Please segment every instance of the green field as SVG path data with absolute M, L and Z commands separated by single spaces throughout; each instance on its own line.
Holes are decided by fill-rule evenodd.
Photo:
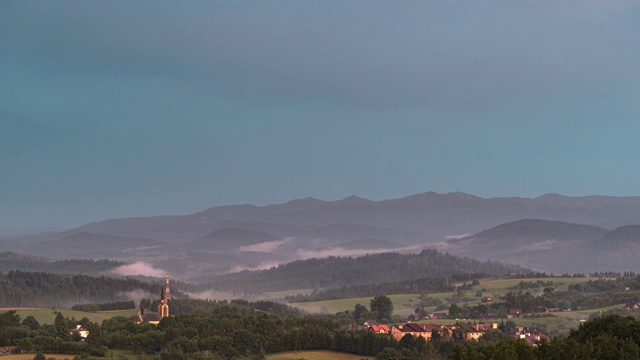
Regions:
M 296 352 L 286 352 L 268 355 L 267 354 L 266 359 L 271 360 L 356 360 L 365 359 L 370 360 L 374 359 L 374 358 L 344 353 L 329 351 L 298 351 Z
M 471 306 L 479 304 L 479 298 L 475 298 L 475 292 L 483 289 L 483 295 L 495 297 L 517 290 L 511 289 L 522 281 L 533 282 L 540 280 L 544 282 L 552 281 L 555 290 L 566 290 L 569 285 L 588 281 L 588 278 L 532 278 L 530 279 L 503 279 L 480 281 L 480 285 L 474 286 L 472 290 L 466 290 L 466 297 L 469 301 L 457 303 L 461 306 L 467 303 Z M 622 308 L 624 304 L 603 308 L 569 312 L 553 312 L 554 317 L 514 319 L 517 326 L 532 326 L 543 327 L 549 330 L 565 331 L 578 326 L 582 320 L 587 320 L 590 314 L 600 311 L 604 312 L 614 308 Z M 323 312 L 331 314 L 353 309 L 356 304 L 361 304 L 369 307 L 371 296 L 370 297 L 356 298 L 296 303 L 290 304 L 310 312 Z M 389 296 L 394 305 L 394 315 L 407 316 L 412 313 L 421 301 L 418 294 L 395 294 Z M 451 302 L 452 292 L 444 293 L 431 293 L 427 296 L 441 299 L 446 305 Z M 537 295 L 542 293 L 543 287 L 525 290 Z M 445 324 L 452 324 L 457 320 L 440 319 L 434 322 Z M 424 310 L 435 312 L 435 307 L 428 307 Z M 507 319 L 495 319 L 499 322 Z M 424 324 L 429 321 L 420 321 Z
M 34 358 L 35 354 L 16 354 L 18 355 L 10 354 L 12 355 L 8 355 L 0 356 L 0 360 L 31 360 Z M 75 355 L 53 354 L 44 354 L 48 360 L 50 358 L 54 358 L 57 360 L 73 360 L 75 356 Z
M 54 311 L 62 313 L 65 317 L 72 318 L 79 320 L 86 317 L 93 322 L 102 323 L 102 321 L 117 316 L 122 316 L 129 317 L 138 311 L 133 309 L 131 310 L 95 312 L 86 312 L 70 310 L 56 310 Z M 40 324 L 53 324 L 56 316 L 53 309 L 33 308 L 0 308 L 0 312 L 4 312 L 10 310 L 15 310 L 22 320 L 29 316 L 34 316 Z
M 527 281 L 535 282 L 539 280 L 546 282 L 553 281 L 555 290 L 566 290 L 569 285 L 588 281 L 591 279 L 583 278 L 533 278 L 529 279 L 502 279 L 483 281 L 472 289 L 466 291 L 467 296 L 471 301 L 459 303 L 461 305 L 467 303 L 470 305 L 477 304 L 480 300 L 473 297 L 477 290 L 483 290 L 484 295 L 495 297 L 502 295 L 514 290 L 510 288 L 515 286 L 522 281 L 529 282 Z M 327 312 L 331 314 L 347 310 L 352 310 L 356 304 L 361 304 L 369 307 L 369 303 L 372 297 L 365 297 L 363 298 L 354 298 L 308 302 L 292 303 L 291 305 L 310 312 Z M 407 316 L 413 312 L 420 302 L 419 294 L 395 294 L 393 295 L 388 295 L 394 305 L 394 314 L 402 316 Z M 452 292 L 434 293 L 426 294 L 430 297 L 438 298 L 447 303 L 451 302 Z M 542 293 L 543 288 L 529 289 L 532 294 L 537 295 Z M 435 307 L 426 308 L 427 311 L 435 311 Z

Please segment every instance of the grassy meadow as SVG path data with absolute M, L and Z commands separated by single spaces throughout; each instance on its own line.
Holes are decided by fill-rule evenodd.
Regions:
M 587 281 L 591 279 L 583 278 L 533 278 L 529 279 L 502 279 L 483 281 L 478 286 L 474 286 L 472 290 L 466 290 L 467 298 L 472 298 L 470 301 L 459 303 L 461 306 L 468 302 L 470 305 L 479 303 L 479 299 L 474 297 L 476 291 L 483 290 L 483 295 L 495 297 L 505 294 L 510 291 L 514 291 L 512 287 L 516 286 L 522 281 L 529 282 L 527 281 L 535 282 L 539 280 L 546 282 L 553 281 L 553 287 L 557 290 L 566 290 L 569 285 Z M 366 297 L 362 298 L 353 298 L 308 302 L 292 303 L 291 305 L 310 312 L 327 312 L 331 314 L 347 310 L 352 310 L 356 304 L 361 304 L 368 307 L 372 297 Z M 407 316 L 412 313 L 421 301 L 419 294 L 387 294 L 394 304 L 394 314 L 402 316 Z M 443 293 L 432 293 L 426 294 L 430 297 L 438 298 L 447 303 L 451 303 L 452 292 L 447 292 Z M 538 295 L 542 293 L 543 288 L 537 288 L 528 290 L 534 295 Z M 435 307 L 430 307 L 425 309 L 432 312 L 435 311 Z
M 9 354 L 11 355 L 6 355 L 0 356 L 0 360 L 33 360 L 35 355 L 36 354 Z M 75 356 L 76 355 L 54 354 L 44 354 L 48 360 L 50 358 L 55 358 L 55 360 L 73 360 Z
M 286 352 L 267 355 L 265 359 L 272 360 L 359 360 L 361 359 L 372 360 L 375 358 L 358 355 L 329 351 L 297 351 L 295 352 Z
M 95 312 L 88 312 L 69 310 L 56 310 L 40 308 L 0 308 L 0 312 L 3 312 L 11 310 L 15 310 L 22 320 L 29 316 L 33 316 L 41 324 L 53 324 L 56 316 L 54 311 L 62 313 L 65 317 L 72 318 L 79 320 L 86 317 L 93 322 L 102 323 L 102 321 L 117 316 L 123 316 L 128 317 L 138 312 L 134 309 L 126 310 Z
M 482 290 L 484 296 L 497 297 L 511 291 L 517 291 L 512 288 L 522 282 L 552 281 L 554 290 L 566 290 L 569 285 L 589 281 L 587 278 L 557 278 L 503 279 L 480 281 L 480 285 L 474 286 L 472 290 L 465 290 L 467 301 L 457 303 L 461 306 L 468 303 L 470 306 L 477 305 L 481 300 L 474 295 L 478 290 Z M 603 312 L 616 308 L 623 308 L 625 304 L 618 305 L 602 308 L 568 312 L 551 312 L 552 317 L 529 318 L 513 319 L 517 326 L 531 326 L 542 327 L 551 330 L 565 331 L 578 326 L 582 321 L 587 320 L 592 313 Z M 354 298 L 309 302 L 293 303 L 292 305 L 310 312 L 326 312 L 331 314 L 347 310 L 352 310 L 357 303 L 369 307 L 371 296 L 361 298 Z M 412 313 L 421 302 L 419 294 L 388 294 L 394 305 L 394 315 L 405 317 Z M 440 299 L 446 304 L 450 304 L 453 292 L 444 293 L 429 293 L 427 296 Z M 439 319 L 434 321 L 429 320 L 419 321 L 423 323 L 455 324 L 457 320 Z M 535 295 L 542 294 L 543 287 L 525 290 Z M 436 312 L 435 307 L 426 307 L 425 311 Z M 507 319 L 496 319 L 497 323 Z M 440 310 L 446 313 L 447 310 Z

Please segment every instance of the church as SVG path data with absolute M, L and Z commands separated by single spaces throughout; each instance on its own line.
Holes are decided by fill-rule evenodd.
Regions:
M 130 320 L 138 324 L 145 323 L 153 324 L 154 325 L 158 325 L 162 318 L 169 316 L 169 306 L 168 301 L 170 298 L 169 280 L 169 276 L 167 273 L 165 286 L 162 288 L 159 301 L 158 302 L 158 308 L 157 312 L 145 311 L 141 301 L 140 309 L 137 314 L 131 316 Z

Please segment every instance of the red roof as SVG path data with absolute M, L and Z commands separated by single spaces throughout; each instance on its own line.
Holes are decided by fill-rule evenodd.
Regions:
M 375 324 L 377 325 L 371 325 L 370 329 L 375 332 L 378 333 L 382 332 L 386 333 L 390 332 L 390 330 L 387 325 L 381 325 Z

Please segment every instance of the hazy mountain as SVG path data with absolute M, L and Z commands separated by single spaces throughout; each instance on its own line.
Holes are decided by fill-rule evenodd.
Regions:
M 336 244 L 335 247 L 346 249 L 360 249 L 364 250 L 371 249 L 401 249 L 406 247 L 406 245 L 398 242 L 374 238 L 367 238 L 369 239 L 355 240 L 349 241 Z
M 418 253 L 403 254 L 399 253 L 385 253 L 356 257 L 331 257 L 320 259 L 299 260 L 261 271 L 249 272 L 244 272 L 214 277 L 203 275 L 198 279 L 202 282 L 209 282 L 221 289 L 241 289 L 249 292 L 287 290 L 295 289 L 335 287 L 407 280 L 456 274 L 473 273 L 481 273 L 497 275 L 525 272 L 529 270 L 517 265 L 505 264 L 498 262 L 483 262 L 473 259 L 446 254 L 435 250 L 424 250 Z
M 566 244 L 570 241 L 586 242 L 597 239 L 601 237 L 609 231 L 606 229 L 594 226 L 568 223 L 559 221 L 555 221 L 534 219 L 523 219 L 499 225 L 480 232 L 474 235 L 449 241 L 452 244 L 458 244 L 466 246 L 482 247 L 490 245 L 511 248 L 515 246 L 534 246 L 540 242 L 558 241 Z
M 69 235 L 59 239 L 43 241 L 30 245 L 19 245 L 12 248 L 13 252 L 44 256 L 51 258 L 110 258 L 114 259 L 130 257 L 132 252 L 137 250 L 160 246 L 164 244 L 156 240 L 100 234 L 82 232 L 80 233 Z
M 396 199 L 374 201 L 353 196 L 335 202 L 308 198 L 264 206 L 238 205 L 216 207 L 191 214 L 113 219 L 88 224 L 62 232 L 22 236 L 3 237 L 0 241 L 0 250 L 59 257 L 84 257 L 146 260 L 173 272 L 193 275 L 199 272 L 227 272 L 240 269 L 264 269 L 276 264 L 294 260 L 335 255 L 342 249 L 349 255 L 380 252 L 392 245 L 396 248 L 442 247 L 452 252 L 475 257 L 517 262 L 537 269 L 557 272 L 561 269 L 583 271 L 582 262 L 592 266 L 598 262 L 588 263 L 590 246 L 581 246 L 584 241 L 595 241 L 607 231 L 599 225 L 615 226 L 640 223 L 640 197 L 613 197 L 601 196 L 569 197 L 556 194 L 549 194 L 534 198 L 505 197 L 501 198 L 484 198 L 462 193 L 441 194 L 429 192 Z M 457 241 L 446 242 L 446 236 L 477 234 Z M 558 256 L 564 256 L 563 261 L 557 261 Z M 539 219 L 518 222 L 523 219 Z
M 609 232 L 593 243 L 594 248 L 607 249 L 633 246 L 634 247 L 640 247 L 640 225 L 628 225 L 619 227 Z
M 455 254 L 463 254 L 483 259 L 498 260 L 520 264 L 539 270 L 558 273 L 571 272 L 618 271 L 636 271 L 640 268 L 637 263 L 637 255 L 640 250 L 640 226 L 634 225 L 624 226 L 611 231 L 595 226 L 575 224 L 555 221 L 526 219 L 503 224 L 464 238 L 451 240 L 443 247 Z
M 236 250 L 243 246 L 253 245 L 266 242 L 270 242 L 279 239 L 272 235 L 259 231 L 235 228 L 223 228 L 199 238 L 179 244 L 170 246 L 166 249 L 173 253 L 179 252 L 200 251 L 211 251 L 222 252 Z
M 640 224 L 640 197 L 608 197 L 602 196 L 572 197 L 550 194 L 535 198 L 483 198 L 462 193 L 440 194 L 429 192 L 398 199 L 379 201 L 373 201 L 351 196 L 339 201 L 324 201 L 310 198 L 267 206 L 239 205 L 216 207 L 192 214 L 141 218 L 114 219 L 92 223 L 67 231 L 67 233 L 87 232 L 155 239 L 177 243 L 207 235 L 219 228 L 217 224 L 228 222 L 262 223 L 296 228 L 329 226 L 339 224 L 372 226 L 383 229 L 392 229 L 419 234 L 427 241 L 439 240 L 448 235 L 475 233 L 503 223 L 526 218 L 533 218 L 593 225 L 622 221 Z

